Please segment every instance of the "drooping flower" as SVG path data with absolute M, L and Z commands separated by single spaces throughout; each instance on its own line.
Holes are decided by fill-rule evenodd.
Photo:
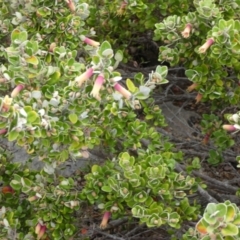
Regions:
M 228 131 L 231 132 L 235 131 L 240 130 L 240 125 L 236 124 L 232 125 L 226 125 L 228 124 L 222 126 L 223 129 Z
M 96 79 L 92 90 L 90 94 L 91 95 L 95 98 L 99 100 L 100 99 L 99 92 L 104 82 L 104 76 L 101 72 Z
M 124 14 L 126 10 L 126 7 L 128 3 L 126 1 L 122 1 L 120 7 L 117 11 L 117 15 L 120 16 Z
M 188 38 L 190 36 L 191 28 L 192 30 L 192 25 L 189 23 L 187 23 L 184 29 L 181 33 L 184 38 Z
M 117 82 L 114 86 L 115 90 L 122 94 L 126 99 L 130 99 L 132 95 L 128 90 L 123 87 L 118 83 Z
M 97 47 L 101 44 L 100 43 L 89 38 L 83 35 L 80 35 L 80 39 L 87 44 L 93 46 L 93 47 Z
M 203 96 L 201 93 L 198 93 L 195 99 L 196 100 L 196 104 L 200 102 Z
M 7 112 L 9 109 L 12 103 L 12 100 L 14 99 L 11 98 L 7 95 L 6 95 L 3 100 L 2 105 L 2 110 L 3 112 Z
M 101 230 L 102 229 L 105 229 L 107 226 L 109 219 L 111 216 L 111 212 L 108 211 L 104 213 L 102 221 L 100 225 Z
M 214 43 L 214 39 L 213 38 L 209 38 L 199 49 L 199 51 L 198 49 L 199 53 L 205 53 L 210 46 Z
M 90 68 L 88 69 L 83 73 L 79 76 L 75 78 L 75 82 L 77 83 L 80 88 L 82 84 L 93 75 L 93 68 Z
M 11 95 L 12 99 L 13 98 L 17 96 L 22 90 L 24 87 L 24 85 L 20 84 L 19 85 L 18 84 L 12 92 Z
M 199 85 L 197 83 L 193 83 L 193 84 L 189 86 L 186 90 L 187 92 L 191 92 L 195 89 L 197 89 L 195 88 Z

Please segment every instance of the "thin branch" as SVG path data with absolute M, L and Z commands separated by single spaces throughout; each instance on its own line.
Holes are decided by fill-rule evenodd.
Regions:
M 218 203 L 218 201 L 214 198 L 205 190 L 200 186 L 198 186 L 198 193 L 207 201 L 205 202 L 212 203 Z
M 94 232 L 96 232 L 110 238 L 114 240 L 127 240 L 125 238 L 114 236 L 116 235 L 109 234 L 100 230 L 101 229 L 94 229 Z

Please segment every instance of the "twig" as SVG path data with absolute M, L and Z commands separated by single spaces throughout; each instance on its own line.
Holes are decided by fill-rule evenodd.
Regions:
M 205 190 L 200 186 L 198 186 L 198 193 L 207 201 L 205 202 L 212 203 L 218 203 L 218 201 L 214 198 Z
M 142 224 L 137 226 L 126 234 L 125 233 L 125 237 L 126 235 L 127 237 L 132 235 L 136 232 L 139 232 L 142 228 L 146 227 L 146 224 Z
M 98 229 L 94 229 L 94 231 L 105 236 L 110 238 L 114 240 L 127 240 L 125 239 L 124 238 L 115 236 L 116 235 L 109 234 Z
M 227 183 L 222 181 L 218 181 L 217 179 L 213 179 L 207 176 L 196 171 L 192 171 L 193 175 L 200 177 L 200 178 L 205 180 L 207 182 L 213 186 L 222 190 L 228 192 L 235 194 L 237 192 L 238 188 L 233 186 L 231 186 Z

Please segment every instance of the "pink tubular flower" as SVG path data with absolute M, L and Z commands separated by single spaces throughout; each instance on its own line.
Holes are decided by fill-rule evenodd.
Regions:
M 240 130 L 240 126 L 237 124 L 233 125 L 223 125 L 222 127 L 223 129 L 228 131 L 231 132 L 235 131 Z
M 43 236 L 45 233 L 47 228 L 46 225 L 42 225 L 41 223 L 38 223 L 35 228 L 35 232 L 37 235 L 37 240 L 40 240 Z
M 122 94 L 126 99 L 130 99 L 132 95 L 128 90 L 123 87 L 118 83 L 117 82 L 114 86 L 115 90 Z
M 188 38 L 190 36 L 191 28 L 192 30 L 192 25 L 189 23 L 187 23 L 184 29 L 181 33 L 184 38 Z
M 188 87 L 186 91 L 189 92 L 193 91 L 195 89 L 197 89 L 195 88 L 199 85 L 196 83 L 194 83 Z
M 199 49 L 199 51 L 198 49 L 199 53 L 205 53 L 208 48 L 214 43 L 214 39 L 213 38 L 209 38 Z
M 108 211 L 104 213 L 102 221 L 100 225 L 101 230 L 102 229 L 105 229 L 107 226 L 107 222 L 108 224 L 109 219 L 111 216 L 111 212 Z
M 198 93 L 195 99 L 196 100 L 196 104 L 200 102 L 202 98 L 203 97 L 201 93 Z
M 19 85 L 18 84 L 12 92 L 11 95 L 12 99 L 13 98 L 17 96 L 24 87 L 24 85 L 20 84 Z
M 75 78 L 75 82 L 77 82 L 77 83 L 80 88 L 82 84 L 93 75 L 93 68 L 88 68 L 90 69 L 87 69 L 84 73 L 79 76 Z
M 64 0 L 66 1 L 71 12 L 75 12 L 76 8 L 74 3 L 73 0 Z
M 95 98 L 99 100 L 100 99 L 99 94 L 99 92 L 104 82 L 104 76 L 101 72 L 96 79 L 92 90 L 90 94 L 91 95 Z
M 93 40 L 83 35 L 80 35 L 80 39 L 87 44 L 90 45 L 94 47 L 98 47 L 100 44 L 100 43 Z
M 122 15 L 125 13 L 127 4 L 129 4 L 125 1 L 122 1 L 120 7 L 117 11 L 117 15 L 121 16 Z

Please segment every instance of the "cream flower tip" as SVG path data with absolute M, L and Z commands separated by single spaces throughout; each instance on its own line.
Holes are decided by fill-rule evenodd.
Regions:
M 209 38 L 199 49 L 199 53 L 205 53 L 208 48 L 214 43 L 214 39 L 213 38 Z
M 114 86 L 115 90 L 122 94 L 126 99 L 130 99 L 132 95 L 128 90 L 123 87 L 118 83 L 117 82 Z
M 11 96 L 13 98 L 17 96 L 24 87 L 24 86 L 20 84 L 21 85 L 16 86 L 14 90 L 12 91 Z
M 6 95 L 3 100 L 2 105 L 2 111 L 6 111 L 4 112 L 8 111 L 12 103 L 13 98 L 11 98 L 7 95 Z
M 189 22 L 188 24 L 186 24 L 185 28 L 181 33 L 184 38 L 188 38 L 190 36 L 191 28 L 192 30 L 192 26 Z
M 6 95 L 3 100 L 3 103 L 7 105 L 11 105 L 13 99 L 11 98 L 7 95 Z

